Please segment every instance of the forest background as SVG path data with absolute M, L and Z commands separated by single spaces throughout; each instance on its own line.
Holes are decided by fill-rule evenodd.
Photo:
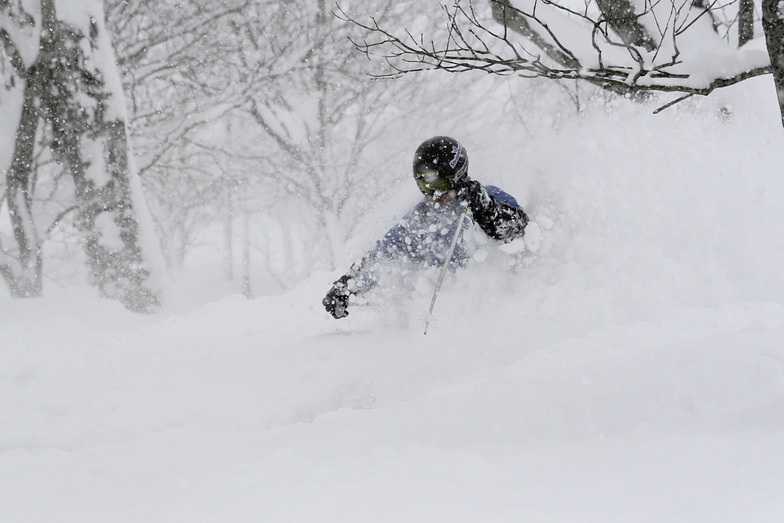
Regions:
M 12 296 L 38 296 L 48 286 L 91 281 L 103 296 L 118 298 L 133 310 L 150 310 L 166 292 L 207 278 L 226 281 L 224 291 L 258 295 L 288 290 L 316 270 L 330 271 L 354 260 L 400 209 L 402 186 L 407 183 L 411 152 L 419 142 L 434 134 L 452 134 L 468 145 L 475 174 L 508 172 L 523 190 L 528 172 L 522 155 L 532 138 L 584 115 L 586 108 L 631 103 L 659 107 L 772 72 L 766 52 L 784 34 L 764 21 L 776 20 L 777 12 L 746 1 L 720 5 L 605 2 L 575 6 L 504 1 L 439 3 L 228 0 L 219 3 L 162 1 L 155 4 L 126 0 L 72 2 L 4 0 L 2 22 L 4 135 L 16 137 L 0 146 L 0 164 L 5 165 L 0 270 Z M 733 108 L 715 95 L 710 109 L 730 119 Z

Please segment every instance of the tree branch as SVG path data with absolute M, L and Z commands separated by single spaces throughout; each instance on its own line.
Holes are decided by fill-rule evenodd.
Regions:
M 391 77 L 428 70 L 441 70 L 454 73 L 477 71 L 499 75 L 515 75 L 526 78 L 569 79 L 586 81 L 618 93 L 679 92 L 690 95 L 708 95 L 716 89 L 729 86 L 753 77 L 770 73 L 770 67 L 754 67 L 736 74 L 712 78 L 699 87 L 690 82 L 691 74 L 679 66 L 683 64 L 679 38 L 717 5 L 716 0 L 708 7 L 693 7 L 691 3 L 677 5 L 675 1 L 646 3 L 642 12 L 636 12 L 629 0 L 594 0 L 600 16 L 590 15 L 588 7 L 583 11 L 577 11 L 554 0 L 533 0 L 529 11 L 512 5 L 511 0 L 488 0 L 493 20 L 500 24 L 498 31 L 489 27 L 474 13 L 474 0 L 468 0 L 468 4 L 456 2 L 453 9 L 446 9 L 448 36 L 444 45 L 439 47 L 421 35 L 414 36 L 407 29 L 402 35 L 381 25 L 373 18 L 364 23 L 351 16 L 338 6 L 340 17 L 374 36 L 373 40 L 351 41 L 355 48 L 370 58 L 383 58 L 391 70 L 378 76 Z M 525 50 L 519 41 L 511 39 L 510 29 L 541 50 L 541 55 Z M 577 32 L 565 33 L 562 24 L 557 26 L 550 23 L 556 17 L 577 25 Z M 657 24 L 659 34 L 654 38 L 640 21 L 643 16 Z M 612 48 L 625 49 L 629 59 L 619 61 L 619 55 L 608 53 Z M 577 52 L 580 27 L 589 38 Z M 595 63 L 587 63 L 586 44 L 593 48 Z M 666 20 L 659 21 L 659 15 L 666 8 Z M 661 56 L 666 49 L 668 56 Z

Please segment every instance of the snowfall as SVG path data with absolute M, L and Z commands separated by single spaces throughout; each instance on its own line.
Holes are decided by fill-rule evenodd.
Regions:
M 319 301 L 344 269 L 314 273 L 287 292 L 246 297 L 222 292 L 221 272 L 204 270 L 205 261 L 193 256 L 159 312 L 138 316 L 84 287 L 49 285 L 45 299 L 13 300 L 0 294 L 0 518 L 3 523 L 81 522 L 784 522 L 784 140 L 771 79 L 759 79 L 701 101 L 686 102 L 653 116 L 653 107 L 630 103 L 592 109 L 553 128 L 517 136 L 488 127 L 468 141 L 474 179 L 500 186 L 518 198 L 532 218 L 524 245 L 483 247 L 468 266 L 445 280 L 426 336 L 421 322 L 431 301 L 432 279 L 392 304 L 357 303 L 346 320 L 333 320 Z M 419 198 L 403 161 L 395 202 L 402 202 L 398 216 Z M 371 227 L 346 252 L 347 260 L 372 246 L 377 232 Z M 367 217 L 371 223 L 395 223 L 387 205 Z M 427 132 L 460 135 L 460 128 L 436 129 Z

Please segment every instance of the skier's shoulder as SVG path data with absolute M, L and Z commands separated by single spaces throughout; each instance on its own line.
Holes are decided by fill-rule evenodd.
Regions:
M 511 195 L 500 188 L 496 186 L 492 185 L 486 185 L 485 188 L 489 196 L 496 200 L 500 202 L 514 207 L 520 209 L 521 207 L 515 198 Z

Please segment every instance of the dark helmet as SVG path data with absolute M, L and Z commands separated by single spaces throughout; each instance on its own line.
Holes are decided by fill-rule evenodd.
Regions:
M 416 151 L 413 162 L 413 174 L 422 192 L 427 195 L 431 195 L 435 191 L 444 192 L 454 187 L 467 177 L 468 163 L 468 157 L 465 148 L 457 141 L 452 138 L 441 136 L 437 136 L 427 140 L 420 145 Z

